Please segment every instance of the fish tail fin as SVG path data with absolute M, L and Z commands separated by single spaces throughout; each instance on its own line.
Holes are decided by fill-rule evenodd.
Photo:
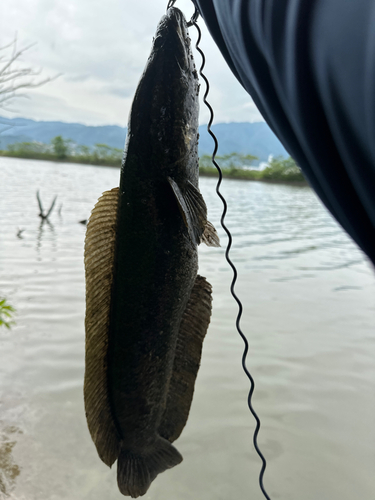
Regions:
M 156 477 L 160 473 L 179 464 L 182 460 L 182 456 L 170 442 L 163 438 L 159 437 L 152 449 L 146 454 L 136 455 L 125 450 L 121 450 L 118 458 L 117 473 L 117 478 L 119 490 L 122 494 L 136 498 L 145 494 L 151 483 Z

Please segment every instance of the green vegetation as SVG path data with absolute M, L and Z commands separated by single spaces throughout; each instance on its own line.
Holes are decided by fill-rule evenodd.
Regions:
M 103 144 L 96 144 L 92 147 L 76 144 L 71 140 L 58 136 L 51 140 L 50 144 L 35 142 L 25 142 L 8 145 L 7 150 L 0 151 L 0 155 L 6 156 L 56 161 L 71 162 L 120 167 L 122 158 L 122 150 Z M 233 153 L 215 157 L 222 170 L 224 177 L 236 179 L 291 183 L 306 183 L 305 179 L 299 167 L 291 157 L 287 158 L 279 157 L 272 158 L 263 170 L 254 169 L 253 165 L 257 157 L 252 155 L 245 155 L 233 152 Z M 204 176 L 217 176 L 217 171 L 208 155 L 202 155 L 199 161 L 200 174 Z
M 216 156 L 216 160 L 223 172 L 223 177 L 247 180 L 267 181 L 272 182 L 307 183 L 299 167 L 291 157 L 287 158 L 279 157 L 272 158 L 269 162 L 267 167 L 262 170 L 257 170 L 249 168 L 256 157 L 249 155 L 241 155 L 237 153 L 233 153 L 229 155 Z M 207 155 L 203 155 L 200 159 L 200 175 L 217 176 L 217 170 L 212 163 L 211 157 Z
M 236 177 L 240 174 L 249 171 L 247 169 L 252 165 L 254 161 L 258 159 L 256 156 L 250 155 L 244 155 L 234 152 L 230 154 L 220 156 L 216 156 L 216 160 L 222 170 L 225 177 Z M 211 156 L 207 155 L 202 155 L 199 160 L 200 174 L 203 175 L 216 175 L 217 171 L 212 162 Z
M 69 153 L 69 145 L 68 141 L 64 141 L 64 140 L 61 136 L 57 136 L 51 140 L 52 148 L 53 146 L 53 151 L 57 158 L 63 160 L 67 158 Z
M 15 322 L 11 321 L 12 315 L 15 311 L 13 307 L 8 304 L 5 298 L 0 298 L 0 327 L 4 326 L 9 329 L 13 323 Z
M 271 159 L 268 166 L 261 172 L 263 180 L 277 181 L 300 182 L 306 182 L 304 177 L 300 168 L 291 157 L 285 159 L 282 157 L 276 157 Z
M 69 139 L 65 139 L 61 136 L 57 136 L 51 140 L 50 144 L 46 144 L 38 142 L 26 142 L 10 144 L 5 151 L 0 151 L 1 156 L 35 159 L 42 160 L 57 161 L 82 163 L 95 165 L 114 166 L 118 167 L 121 165 L 122 153 L 121 149 L 111 147 L 104 144 L 97 144 L 91 147 L 76 144 Z

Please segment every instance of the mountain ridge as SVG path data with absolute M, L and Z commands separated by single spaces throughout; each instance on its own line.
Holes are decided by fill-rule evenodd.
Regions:
M 91 126 L 78 123 L 72 123 L 57 121 L 39 121 L 20 117 L 9 119 L 0 117 L 0 149 L 5 149 L 10 144 L 17 142 L 38 142 L 49 143 L 53 137 L 60 135 L 66 139 L 70 139 L 79 144 L 90 146 L 100 143 L 121 149 L 124 147 L 127 128 L 116 125 Z M 258 157 L 259 161 L 267 161 L 269 155 L 278 156 L 290 156 L 265 122 L 232 122 L 230 123 L 219 123 L 212 126 L 212 130 L 218 138 L 219 144 L 218 154 L 224 155 L 234 152 L 245 154 L 251 154 Z M 199 144 L 199 154 L 211 154 L 213 149 L 213 141 L 207 131 L 207 125 L 200 125 L 199 130 L 200 137 Z

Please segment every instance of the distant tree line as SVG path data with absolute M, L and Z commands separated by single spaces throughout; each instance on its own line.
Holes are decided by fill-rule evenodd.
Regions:
M 272 181 L 277 182 L 300 182 L 305 183 L 306 181 L 300 168 L 291 157 L 285 158 L 280 156 L 276 157 L 271 157 L 263 169 L 254 169 L 253 162 L 259 158 L 251 155 L 244 155 L 237 153 L 230 154 L 221 156 L 216 156 L 216 160 L 223 172 L 223 176 L 225 177 L 249 180 Z M 201 175 L 217 176 L 217 171 L 212 162 L 211 156 L 207 155 L 202 155 L 199 161 Z
M 121 149 L 116 148 L 103 144 L 96 144 L 91 147 L 77 144 L 69 139 L 65 139 L 61 136 L 55 136 L 48 145 L 40 142 L 21 142 L 8 145 L 6 150 L 0 151 L 1 155 L 6 156 L 57 161 L 84 163 L 88 164 L 120 167 L 123 153 Z M 263 169 L 255 168 L 254 163 L 258 157 L 234 152 L 226 155 L 219 155 L 215 158 L 223 171 L 224 177 L 242 179 L 281 182 L 305 182 L 305 179 L 299 167 L 292 158 L 275 157 L 270 159 Z M 199 160 L 200 175 L 217 176 L 217 171 L 209 155 L 202 155 Z
M 65 139 L 61 136 L 56 136 L 47 144 L 35 141 L 31 142 L 20 142 L 8 145 L 6 150 L 1 151 L 1 155 L 6 156 L 57 161 L 84 163 L 97 165 L 114 166 L 120 167 L 122 156 L 122 150 L 103 144 L 96 144 L 92 147 L 83 145 L 78 145 L 69 139 Z

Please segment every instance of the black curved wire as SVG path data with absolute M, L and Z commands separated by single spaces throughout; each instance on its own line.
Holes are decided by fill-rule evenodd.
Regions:
M 249 349 L 249 345 L 246 337 L 241 329 L 240 322 L 242 316 L 243 308 L 242 304 L 235 292 L 235 286 L 238 274 L 235 266 L 229 256 L 230 251 L 232 244 L 232 236 L 224 221 L 227 211 L 227 203 L 220 191 L 220 186 L 223 178 L 221 169 L 215 160 L 218 148 L 218 141 L 211 129 L 214 117 L 214 113 L 212 108 L 206 99 L 208 95 L 210 86 L 207 78 L 203 73 L 205 62 L 205 57 L 203 52 L 199 46 L 201 39 L 201 31 L 195 19 L 191 21 L 198 31 L 198 39 L 195 46 L 202 58 L 202 63 L 199 72 L 206 84 L 206 90 L 203 99 L 203 101 L 210 111 L 210 119 L 207 128 L 208 133 L 210 134 L 215 144 L 212 156 L 212 161 L 218 171 L 219 177 L 216 188 L 216 192 L 223 204 L 223 212 L 221 218 L 221 225 L 225 231 L 228 237 L 228 243 L 225 254 L 226 259 L 233 271 L 233 277 L 230 288 L 231 293 L 238 305 L 239 310 L 236 320 L 236 327 L 245 345 L 242 360 L 242 366 L 251 384 L 248 396 L 248 407 L 253 416 L 256 421 L 256 426 L 253 437 L 253 441 L 254 447 L 262 462 L 262 465 L 259 477 L 259 483 L 261 491 L 267 500 L 271 500 L 264 487 L 263 483 L 263 479 L 266 467 L 266 460 L 259 448 L 257 440 L 261 424 L 260 420 L 252 405 L 252 398 L 255 387 L 255 382 L 246 365 L 246 360 Z

